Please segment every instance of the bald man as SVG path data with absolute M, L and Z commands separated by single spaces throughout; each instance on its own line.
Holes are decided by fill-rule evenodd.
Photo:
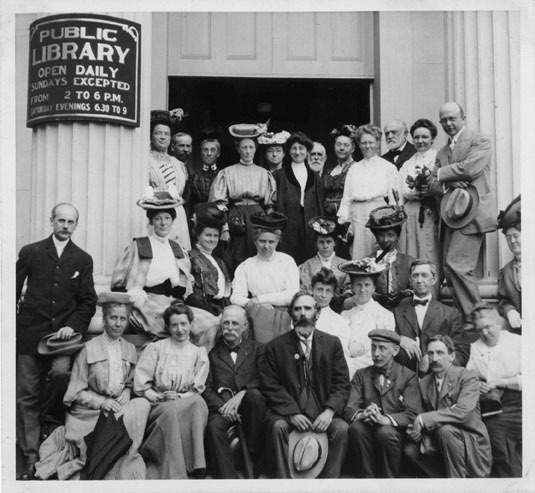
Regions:
M 395 119 L 388 122 L 384 127 L 384 132 L 386 144 L 389 150 L 384 154 L 380 156 L 393 164 L 397 167 L 398 171 L 405 162 L 415 154 L 416 150 L 413 144 L 407 140 L 408 132 L 408 128 L 405 122 L 400 120 Z
M 451 288 L 453 300 L 456 306 L 463 315 L 466 328 L 472 328 L 471 315 L 474 308 L 481 300 L 474 273 L 485 234 L 496 230 L 497 224 L 496 198 L 490 184 L 490 171 L 492 156 L 492 145 L 489 137 L 470 130 L 465 125 L 465 114 L 461 106 L 455 102 L 447 102 L 440 108 L 439 117 L 442 128 L 448 136 L 448 143 L 438 151 L 435 168 L 429 181 L 429 192 L 440 201 L 447 192 L 456 189 L 466 190 L 469 185 L 476 189 L 479 201 L 476 212 L 466 225 L 461 218 L 455 218 L 452 214 L 445 218 L 451 225 L 444 224 L 443 245 L 444 273 Z M 471 215 L 472 211 L 469 204 L 466 213 Z M 444 214 L 451 214 L 448 210 L 444 210 Z

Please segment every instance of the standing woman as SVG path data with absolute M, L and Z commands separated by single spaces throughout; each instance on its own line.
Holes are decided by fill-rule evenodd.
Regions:
M 285 156 L 284 145 L 290 136 L 290 134 L 286 131 L 282 131 L 278 133 L 269 132 L 262 135 L 258 138 L 258 142 L 262 147 L 264 151 L 266 169 L 272 173 L 282 168 L 283 160 Z
M 149 157 L 149 185 L 154 188 L 171 187 L 170 189 L 177 199 L 176 213 L 177 219 L 173 226 L 170 238 L 176 241 L 187 250 L 191 250 L 191 244 L 184 206 L 183 196 L 188 177 L 186 165 L 167 153 L 170 145 L 173 125 L 170 113 L 166 111 L 151 111 L 151 147 Z
M 400 251 L 405 253 L 415 258 L 427 259 L 440 268 L 442 264 L 441 259 L 441 247 L 439 242 L 438 231 L 440 218 L 436 207 L 436 203 L 433 197 L 426 195 L 427 189 L 427 178 L 431 173 L 434 167 L 437 153 L 432 147 L 437 135 L 437 128 L 429 119 L 419 119 L 412 125 L 410 132 L 417 151 L 412 157 L 403 164 L 400 170 L 400 181 L 401 193 L 407 218 L 399 240 Z M 443 277 L 439 274 L 439 280 Z
M 384 159 L 378 156 L 382 135 L 380 128 L 371 123 L 358 127 L 356 134 L 356 139 L 364 158 L 350 167 L 346 177 L 342 200 L 337 215 L 341 224 L 351 222 L 354 238 L 351 258 L 356 259 L 363 258 L 375 249 L 375 237 L 366 227 L 371 210 L 384 205 L 387 199 L 392 206 L 396 201 L 395 195 L 399 193 L 399 174 L 395 166 Z
M 152 403 L 147 423 L 146 438 L 139 451 L 147 462 L 147 479 L 187 479 L 189 473 L 198 478 L 204 477 L 206 467 L 204 449 L 204 431 L 207 423 L 208 411 L 207 405 L 201 395 L 204 390 L 209 370 L 209 363 L 206 349 L 192 344 L 189 339 L 193 314 L 190 307 L 181 302 L 174 302 L 166 309 L 163 316 L 169 337 L 148 345 L 140 357 L 134 376 L 134 391 Z
M 255 253 L 253 234 L 253 227 L 250 221 L 251 214 L 261 212 L 265 209 L 268 212 L 273 210 L 276 198 L 276 184 L 271 173 L 253 162 L 257 146 L 256 138 L 266 131 L 266 126 L 261 124 L 238 124 L 229 127 L 229 133 L 236 138 L 236 147 L 240 156 L 239 162 L 220 171 L 212 184 L 209 201 L 225 204 L 228 209 L 228 222 L 230 238 L 229 253 L 224 259 L 232 274 L 240 263 Z
M 286 216 L 288 220 L 286 232 L 281 242 L 281 250 L 294 258 L 295 262 L 299 265 L 314 255 L 315 251 L 314 232 L 307 227 L 308 222 L 315 217 L 323 215 L 323 192 L 321 178 L 309 168 L 307 158 L 313 146 L 313 142 L 302 132 L 294 132 L 286 142 L 286 155 L 283 161 L 283 167 L 274 173 L 274 177 L 277 184 L 277 210 Z

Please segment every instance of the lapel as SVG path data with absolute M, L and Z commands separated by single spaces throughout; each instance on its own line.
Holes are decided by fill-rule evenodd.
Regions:
M 430 405 L 433 410 L 437 410 L 437 396 L 436 383 L 434 373 L 430 373 L 429 375 L 425 377 L 427 380 L 425 384 L 425 390 L 424 394 L 428 397 Z
M 300 384 L 304 385 L 305 381 L 304 366 L 304 362 L 306 362 L 305 356 L 303 351 L 298 337 L 293 328 L 290 331 L 291 336 L 287 339 L 287 345 L 288 351 L 290 355 L 290 359 L 294 361 L 296 372 L 299 377 Z M 312 351 L 314 351 L 314 341 L 312 347 L 313 345 Z
M 322 333 L 315 330 L 313 335 L 312 350 L 312 366 L 314 372 L 319 368 L 319 363 L 321 356 L 322 348 L 324 345 L 324 341 Z M 318 373 L 315 374 L 318 375 Z
M 440 392 L 438 402 L 438 406 L 440 409 L 440 404 L 446 395 L 453 389 L 454 382 L 456 376 L 454 375 L 455 371 L 452 363 L 447 371 L 446 371 Z
M 66 262 L 74 253 L 75 248 L 73 243 L 72 240 L 69 240 L 59 260 L 60 263 Z M 53 246 L 54 251 L 55 251 L 55 247 Z
M 470 145 L 471 132 L 465 127 L 460 136 L 451 154 L 451 162 L 455 163 L 461 160 L 467 154 L 467 150 Z
M 225 345 L 222 338 L 219 346 L 218 347 L 218 353 L 219 359 L 223 362 L 233 370 L 234 370 L 234 366 L 235 366 L 229 351 Z M 240 346 L 240 350 L 241 352 L 241 348 Z
M 423 323 L 422 332 L 425 330 L 438 315 L 439 309 L 439 305 L 437 301 L 433 298 L 430 299 L 429 305 L 425 314 Z
M 300 185 L 293 171 L 291 160 L 284 169 L 288 182 L 299 189 L 300 189 Z M 314 173 L 309 167 L 305 161 L 305 167 L 307 171 L 307 179 L 305 187 L 305 190 L 308 190 L 313 185 L 314 181 Z
M 415 337 L 419 336 L 420 329 L 419 327 L 415 309 L 412 305 L 408 298 L 407 301 L 403 303 L 403 316 L 407 322 L 412 331 L 412 335 Z M 427 318 L 427 312 L 426 315 Z
M 56 263 L 58 262 L 58 258 L 56 249 L 54 243 L 52 239 L 52 235 L 51 235 L 45 245 L 45 250 L 48 256 Z
M 241 342 L 240 348 L 238 352 L 236 362 L 234 366 L 234 370 L 237 371 L 237 370 L 245 360 L 250 353 L 251 349 L 249 345 L 245 339 L 242 339 L 242 344 Z

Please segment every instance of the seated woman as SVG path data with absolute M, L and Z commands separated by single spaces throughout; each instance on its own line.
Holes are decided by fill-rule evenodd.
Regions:
M 127 246 L 117 261 L 112 275 L 111 286 L 112 291 L 127 291 L 134 300 L 130 323 L 132 330 L 143 336 L 137 346 L 143 346 L 150 340 L 157 340 L 168 336 L 162 317 L 164 311 L 174 299 L 184 299 L 192 293 L 193 280 L 190 261 L 186 251 L 177 243 L 168 238 L 176 215 L 174 207 L 176 200 L 170 195 L 168 190 L 151 190 L 146 191 L 145 196 L 136 203 L 146 211 L 150 224 L 153 228 L 153 233 L 147 237 L 137 238 Z M 195 320 L 192 330 L 195 344 L 204 345 L 208 350 L 213 347 L 218 329 L 218 318 L 206 311 L 198 308 L 193 308 Z
M 204 431 L 207 423 L 208 409 L 202 396 L 209 370 L 209 363 L 207 353 L 204 347 L 198 347 L 191 343 L 189 339 L 193 314 L 191 308 L 181 302 L 174 302 L 164 311 L 163 318 L 170 337 L 147 345 L 141 356 L 134 375 L 134 391 L 152 403 L 147 423 L 146 437 L 140 449 L 141 454 L 147 462 L 147 479 L 187 479 L 189 473 L 199 478 L 204 477 L 206 467 L 204 449 Z
M 501 269 L 498 282 L 498 308 L 500 315 L 507 319 L 512 330 L 518 333 L 522 333 L 522 321 L 521 317 L 522 309 L 521 256 L 521 201 L 519 195 L 509 205 L 503 213 L 500 213 L 498 220 L 499 222 L 498 226 L 502 231 L 506 238 L 508 247 L 515 257 L 510 261 Z
M 496 477 L 522 477 L 522 376 L 521 351 L 522 337 L 503 329 L 505 322 L 494 309 L 482 303 L 476 307 L 472 315 L 472 319 L 480 338 L 471 345 L 470 358 L 466 367 L 476 372 L 480 380 L 480 401 L 482 417 L 488 431 L 491 442 L 493 461 L 492 475 Z
M 220 315 L 224 307 L 228 305 L 231 289 L 230 277 L 226 264 L 219 258 L 212 254 L 218 245 L 222 228 L 226 222 L 226 214 L 213 203 L 205 203 L 196 205 L 193 233 L 196 242 L 190 253 L 191 271 L 194 279 L 193 292 L 186 300 L 187 304 L 208 311 L 214 315 Z
M 239 265 L 235 273 L 231 303 L 246 308 L 251 324 L 253 339 L 265 343 L 280 334 L 287 331 L 290 326 L 290 319 L 286 310 L 293 296 L 299 289 L 299 270 L 292 257 L 276 250 L 287 221 L 285 216 L 276 212 L 269 214 L 253 214 L 251 218 L 257 255 L 249 258 Z
M 366 258 L 355 261 L 349 261 L 339 266 L 342 271 L 350 275 L 352 285 L 352 289 L 355 294 L 354 299 L 356 304 L 353 308 L 343 311 L 341 315 L 348 321 L 350 326 L 349 337 L 349 354 L 348 367 L 351 380 L 357 370 L 374 364 L 371 357 L 370 342 L 368 336 L 369 332 L 376 329 L 395 330 L 395 322 L 394 315 L 375 301 L 372 297 L 376 287 L 377 280 L 385 268 L 384 264 L 376 264 L 373 258 Z
M 144 399 L 132 399 L 133 377 L 137 358 L 134 345 L 126 341 L 121 337 L 127 326 L 131 304 L 129 296 L 123 293 L 99 293 L 98 304 L 102 306 L 103 318 L 103 333 L 86 343 L 85 347 L 80 351 L 75 360 L 68 388 L 64 397 L 64 403 L 67 408 L 64 432 L 65 447 L 62 452 L 66 461 L 53 461 L 49 452 L 36 466 L 37 476 L 44 480 L 56 473 L 59 479 L 77 479 L 86 462 L 87 446 L 83 437 L 92 432 L 102 411 L 115 413 L 116 417 L 122 416 L 127 431 L 133 443 L 128 451 L 128 455 L 137 456 L 134 463 L 129 464 L 127 473 L 119 468 L 114 470 L 107 479 L 145 479 L 146 473 L 145 464 L 137 452 L 143 438 L 150 407 Z M 51 442 L 61 442 L 52 434 L 42 447 L 41 454 L 45 450 L 50 451 Z M 60 433 L 61 426 L 56 433 Z
M 300 289 L 311 294 L 312 290 L 311 280 L 323 268 L 329 269 L 333 272 L 337 282 L 337 288 L 335 293 L 331 302 L 331 307 L 338 313 L 342 310 L 343 294 L 350 289 L 350 283 L 349 276 L 338 269 L 338 266 L 346 260 L 335 255 L 335 251 L 336 243 L 341 232 L 339 226 L 334 220 L 326 217 L 315 217 L 309 221 L 308 226 L 314 232 L 317 254 L 299 266 L 300 278 Z

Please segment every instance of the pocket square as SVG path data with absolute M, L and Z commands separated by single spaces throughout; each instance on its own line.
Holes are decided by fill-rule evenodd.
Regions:
M 78 272 L 80 271 L 75 271 L 71 278 L 72 279 L 74 279 L 78 277 L 80 273 Z

